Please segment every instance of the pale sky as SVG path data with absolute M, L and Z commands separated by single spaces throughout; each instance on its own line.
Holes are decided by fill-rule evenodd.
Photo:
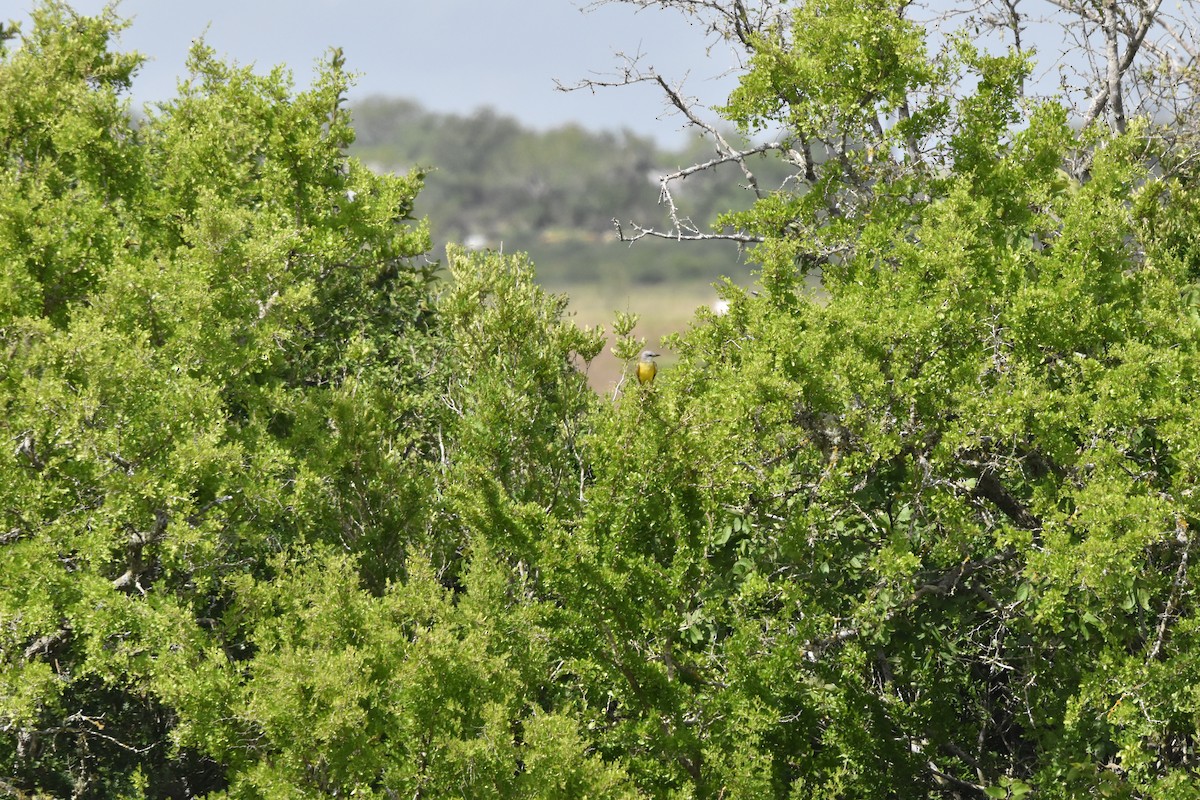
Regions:
M 665 106 L 660 90 L 651 85 L 568 93 L 555 90 L 555 79 L 571 85 L 583 78 L 612 77 L 622 63 L 615 53 L 643 54 L 643 62 L 675 83 L 683 81 L 683 94 L 713 106 L 723 103 L 734 86 L 735 53 L 680 14 L 655 8 L 640 11 L 630 4 L 613 2 L 597 6 L 589 0 L 120 0 L 117 12 L 133 21 L 116 45 L 123 50 L 137 50 L 150 57 L 132 87 L 137 104 L 172 98 L 191 42 L 202 35 L 221 56 L 265 71 L 281 63 L 292 69 L 298 87 L 308 86 L 314 64 L 332 47 L 342 47 L 350 69 L 360 74 L 350 100 L 378 94 L 415 99 L 430 110 L 466 114 L 486 105 L 539 130 L 576 121 L 591 129 L 632 129 L 674 149 L 685 142 L 683 120 Z M 1034 76 L 1037 92 L 1054 93 L 1059 85 L 1055 63 L 1065 55 L 1068 61 L 1082 59 L 1056 28 L 1040 25 L 1031 17 L 1026 42 L 1038 47 L 1040 67 Z M 11 0 L 0 9 L 0 19 L 15 17 L 26 26 L 34 0 Z M 72 0 L 79 13 L 98 13 L 108 0 Z M 946 0 L 926 0 L 919 5 L 928 9 L 948 7 Z M 941 37 L 931 29 L 931 51 Z M 1052 2 L 1034 4 L 1053 12 Z
M 667 113 L 660 96 L 650 85 L 593 92 L 565 93 L 555 90 L 555 78 L 567 83 L 615 72 L 619 63 L 615 52 L 640 53 L 666 77 L 685 80 L 684 91 L 713 105 L 722 102 L 736 83 L 728 73 L 735 63 L 731 52 L 719 44 L 709 53 L 703 31 L 678 14 L 614 4 L 584 13 L 576 0 L 122 0 L 117 11 L 134 22 L 117 43 L 121 50 L 137 50 L 150 57 L 132 86 L 135 101 L 141 103 L 172 98 L 191 41 L 202 35 L 221 56 L 265 70 L 282 63 L 293 70 L 298 86 L 308 85 L 313 65 L 331 46 L 343 47 L 349 68 L 361 74 L 350 100 L 378 94 L 412 98 L 434 111 L 466 113 L 486 105 L 540 129 L 575 121 L 596 129 L 628 128 L 673 146 L 683 142 L 682 119 Z M 20 20 L 26 29 L 33 0 L 20 0 L 0 15 Z M 105 6 L 104 0 L 74 0 L 71 5 L 80 13 L 96 13 Z

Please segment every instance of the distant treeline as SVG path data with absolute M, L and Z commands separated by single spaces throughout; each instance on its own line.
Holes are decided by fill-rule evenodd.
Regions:
M 667 210 L 659 204 L 658 175 L 713 157 L 710 148 L 700 141 L 678 152 L 660 149 L 652 139 L 629 132 L 592 131 L 573 124 L 541 132 L 524 126 L 516 119 L 485 108 L 466 116 L 431 112 L 411 100 L 373 96 L 352 108 L 357 137 L 353 150 L 363 161 L 383 171 L 404 171 L 416 166 L 429 171 L 416 211 L 434 221 L 435 254 L 448 241 L 533 254 L 542 280 L 554 284 L 625 281 L 643 283 L 727 276 L 743 279 L 749 272 L 736 247 L 724 242 L 683 244 L 643 240 L 631 247 L 617 243 L 612 218 L 667 228 Z M 720 212 L 749 206 L 753 197 L 718 170 L 689 177 L 677 199 L 679 211 L 707 230 Z M 762 161 L 761 186 L 777 186 L 783 177 L 777 166 Z

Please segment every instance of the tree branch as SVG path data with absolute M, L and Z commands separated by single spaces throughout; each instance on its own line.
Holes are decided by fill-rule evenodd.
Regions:
M 34 656 L 47 654 L 52 648 L 66 639 L 70 633 L 70 625 L 65 625 L 53 633 L 41 636 L 24 649 L 24 659 L 31 660 Z
M 147 545 L 160 539 L 165 534 L 170 518 L 166 511 L 158 508 L 155 512 L 155 520 L 151 528 L 145 531 L 135 531 L 129 537 L 126 548 L 129 555 L 129 566 L 125 573 L 112 581 L 112 588 L 119 590 L 124 589 L 132 583 L 143 595 L 145 591 L 137 582 L 143 567 L 143 551 Z
M 764 237 L 756 235 L 737 233 L 706 233 L 688 224 L 673 232 L 669 231 L 661 231 L 651 228 L 646 228 L 635 223 L 631 224 L 635 232 L 632 236 L 626 236 L 618 219 L 612 220 L 620 241 L 630 243 L 646 237 L 666 239 L 677 241 L 715 241 L 719 240 L 732 241 L 745 244 L 758 243 L 764 241 Z
M 1120 134 L 1125 132 L 1125 122 L 1121 84 L 1122 69 L 1119 64 L 1119 50 L 1117 24 L 1116 0 L 1104 0 L 1104 22 L 1103 27 L 1106 45 L 1107 81 L 1108 106 L 1111 110 L 1114 130 Z
M 36 442 L 32 431 L 28 431 L 22 436 L 21 440 L 16 449 L 16 454 L 24 456 L 30 465 L 35 471 L 40 472 L 45 468 L 45 464 L 36 451 Z
M 972 495 L 988 500 L 1010 519 L 1020 527 L 1036 533 L 1041 531 L 1043 527 L 1042 520 L 1031 512 L 999 482 L 992 470 L 985 467 L 978 476 Z
M 1176 523 L 1176 541 L 1183 545 L 1180 561 L 1171 588 L 1171 592 L 1161 614 L 1160 614 L 1154 642 L 1147 656 L 1148 660 L 1158 660 L 1162 655 L 1168 627 L 1171 619 L 1175 613 L 1180 597 L 1186 583 L 1192 539 L 1186 520 L 1179 516 Z
M 1151 4 L 1144 10 L 1138 28 L 1130 35 L 1128 44 L 1122 58 L 1117 62 L 1109 63 L 1110 77 L 1115 66 L 1115 71 L 1118 81 L 1133 62 L 1146 35 L 1155 22 L 1162 0 L 1152 0 Z M 1089 126 L 1106 107 L 1112 87 L 1112 77 L 1100 88 L 1083 118 L 1081 129 Z M 1110 5 L 1115 0 L 1106 0 Z
M 933 581 L 923 584 L 902 601 L 889 610 L 880 622 L 887 623 L 928 596 L 943 596 L 954 593 L 960 584 L 981 570 L 1000 565 L 1016 558 L 1019 552 L 1010 547 L 1000 552 L 981 559 L 967 560 L 943 572 Z M 831 635 L 815 641 L 807 642 L 802 646 L 807 660 L 814 662 L 825 652 L 836 645 L 859 636 L 864 632 L 863 626 L 850 626 L 836 629 Z

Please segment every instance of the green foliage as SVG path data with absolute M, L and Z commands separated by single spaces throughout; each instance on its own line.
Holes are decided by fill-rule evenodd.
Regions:
M 528 263 L 513 258 L 452 256 L 452 287 L 436 297 L 427 226 L 411 216 L 422 176 L 378 176 L 344 153 L 353 136 L 342 101 L 346 83 L 336 52 L 309 91 L 294 93 L 281 69 L 264 76 L 221 63 L 203 43 L 194 49 L 177 99 L 151 110 L 135 129 L 118 98 L 138 60 L 105 51 L 117 20 L 80 18 L 63 5 L 41 6 L 26 46 L 7 53 L 0 82 L 8 115 L 2 198 L 5 303 L 0 332 L 7 357 L 0 374 L 6 440 L 0 482 L 5 562 L 0 574 L 2 774 L 5 789 L 82 797 L 305 794 L 527 796 L 627 796 L 631 790 L 617 759 L 596 759 L 568 706 L 556 704 L 540 604 L 510 601 L 528 594 L 509 569 L 524 563 L 541 522 L 540 498 L 561 494 L 564 517 L 578 507 L 581 468 L 578 425 L 597 402 L 571 359 L 591 360 L 602 346 L 598 335 L 559 321 L 565 303 L 535 288 Z
M 934 58 L 897 7 L 857 2 L 802 5 L 759 48 L 726 113 L 747 127 L 781 125 L 802 149 L 835 136 L 864 140 L 813 172 L 806 188 L 776 192 L 728 221 L 760 235 L 761 297 L 725 283 L 726 314 L 701 312 L 653 383 L 626 382 L 613 399 L 594 396 L 582 373 L 606 342 L 564 318 L 565 299 L 539 289 L 528 257 L 449 248 L 444 281 L 428 259 L 429 225 L 412 217 L 423 176 L 378 176 L 352 157 L 340 54 L 334 53 L 311 89 L 295 93 L 281 70 L 260 77 L 197 46 L 178 96 L 133 126 L 120 99 L 138 59 L 107 52 L 117 19 L 84 19 L 55 2 L 38 7 L 33 31 L 0 59 L 4 147 L 0 193 L 0 432 L 0 787 L 14 796 L 715 797 L 1178 797 L 1195 795 L 1198 645 L 1192 551 L 1200 504 L 1194 154 L 1161 148 L 1140 119 L 1120 135 L 1072 131 L 1064 108 L 1022 104 L 1026 58 L 983 54 L 961 40 Z M 642 348 L 632 315 L 617 315 L 615 354 L 629 360 Z M 811 265 L 821 266 L 821 292 L 805 289 Z M 871 114 L 892 111 L 890 127 L 871 125 Z
M 412 362 L 429 357 L 429 269 L 412 261 L 429 243 L 423 225 L 407 222 L 419 178 L 379 178 L 343 155 L 351 134 L 341 102 L 347 79 L 332 65 L 306 94 L 293 95 L 281 71 L 262 78 L 218 62 L 202 44 L 194 50 L 179 98 L 156 109 L 135 129 L 118 99 L 138 59 L 106 53 L 113 18 L 80 18 L 64 6 L 48 3 L 34 15 L 34 31 L 3 65 L 6 144 L 2 184 L 4 314 L 0 328 L 7 357 L 1 369 L 6 446 L 0 488 L 5 517 L 4 662 L 23 677 L 3 718 L 21 721 L 6 749 L 6 771 L 51 794 L 105 795 L 124 786 L 120 764 L 138 758 L 160 794 L 197 791 L 222 779 L 211 754 L 172 745 L 165 735 L 180 722 L 171 686 L 201 654 L 226 651 L 236 660 L 248 645 L 225 624 L 234 576 L 269 573 L 268 556 L 297 544 L 327 542 L 362 555 L 362 581 L 380 588 L 401 570 L 408 544 L 426 533 L 409 514 L 426 497 L 416 455 L 433 444 L 403 424 L 428 412 Z M 196 684 L 214 689 L 237 681 L 217 669 Z
M 936 76 L 925 56 L 922 27 L 903 18 L 904 4 L 889 0 L 823 0 L 796 5 L 786 29 L 777 29 L 753 40 L 753 57 L 746 75 L 729 100 L 727 117 L 747 129 L 758 130 L 784 123 L 789 131 L 807 137 L 832 128 L 853 138 L 866 139 L 877 125 L 876 112 L 890 113 L 907 104 L 908 93 L 914 88 L 931 86 Z

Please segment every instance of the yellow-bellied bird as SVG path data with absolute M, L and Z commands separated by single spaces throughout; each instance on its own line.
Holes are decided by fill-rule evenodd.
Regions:
M 641 354 L 636 369 L 636 373 L 640 384 L 645 384 L 654 380 L 657 370 L 657 365 L 654 358 L 660 354 L 645 349 Z

